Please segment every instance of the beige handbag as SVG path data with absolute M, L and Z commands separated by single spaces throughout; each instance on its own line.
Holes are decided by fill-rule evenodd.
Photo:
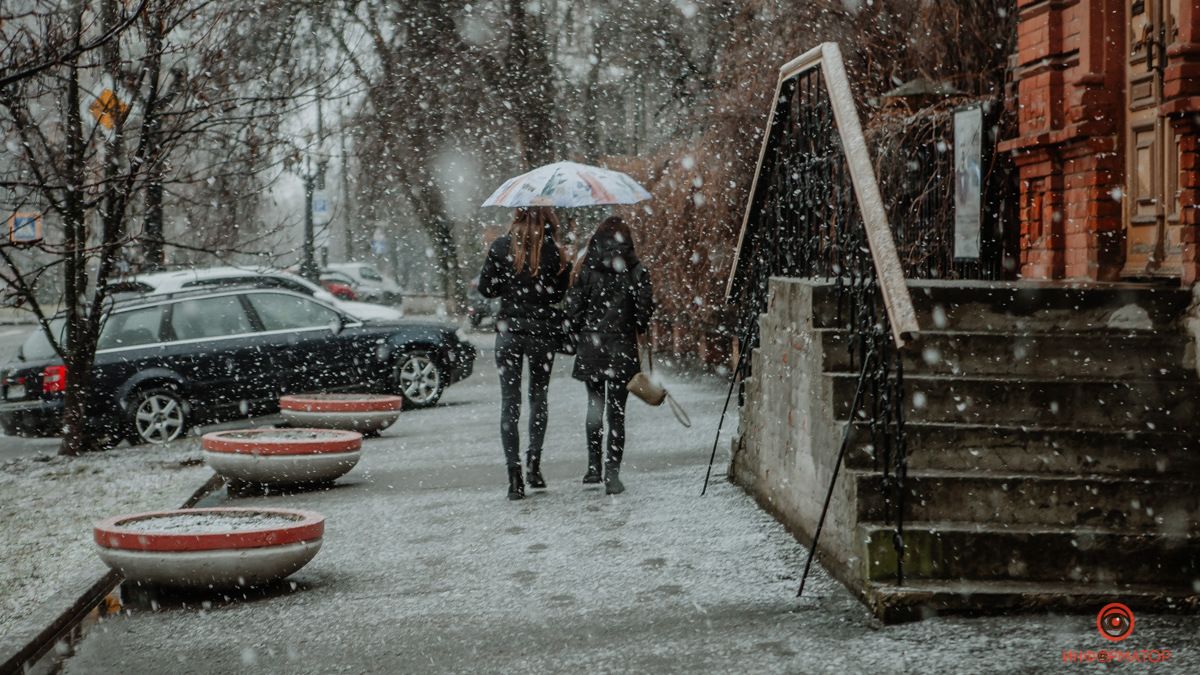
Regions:
M 653 359 L 648 340 L 643 340 L 639 334 L 638 339 L 638 347 L 639 363 L 644 364 L 644 368 L 634 375 L 627 384 L 627 390 L 632 394 L 649 405 L 657 407 L 666 401 L 678 421 L 685 427 L 690 427 L 691 423 L 688 415 L 663 386 L 653 381 Z M 646 356 L 643 359 L 643 350 Z

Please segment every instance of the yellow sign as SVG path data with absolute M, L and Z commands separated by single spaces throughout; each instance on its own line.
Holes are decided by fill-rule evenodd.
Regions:
M 128 105 L 120 101 L 114 92 L 110 89 L 104 89 L 89 108 L 91 114 L 104 128 L 113 129 L 119 116 L 122 120 L 129 109 Z

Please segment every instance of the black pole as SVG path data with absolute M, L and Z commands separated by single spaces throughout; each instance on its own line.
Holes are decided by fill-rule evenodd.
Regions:
M 319 270 L 316 265 L 315 257 L 313 203 L 313 198 L 316 176 L 311 170 L 311 165 L 305 175 L 305 224 L 302 259 L 300 269 L 300 275 L 315 283 L 319 280 Z
M 856 414 L 860 404 L 868 371 L 875 357 L 875 351 L 869 351 L 864 358 L 849 416 L 840 449 L 835 464 L 819 520 L 808 554 L 797 595 L 798 599 L 802 595 L 827 514 L 836 482 L 853 430 Z
M 747 354 L 751 351 L 749 344 L 750 331 L 746 333 L 745 340 L 739 343 L 741 349 L 724 406 L 721 413 L 702 489 L 701 496 L 705 495 L 710 481 L 712 469 L 715 462 L 715 457 L 724 420 L 736 385 L 742 375 Z

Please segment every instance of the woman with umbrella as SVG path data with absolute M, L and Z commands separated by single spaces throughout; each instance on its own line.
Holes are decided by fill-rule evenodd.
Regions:
M 547 393 L 555 351 L 562 346 L 562 316 L 556 307 L 568 288 L 568 264 L 558 240 L 558 219 L 551 207 L 572 207 L 634 203 L 651 197 L 647 191 L 623 173 L 570 162 L 557 162 L 507 180 L 482 205 L 517 208 L 509 233 L 492 244 L 480 276 L 479 291 L 486 297 L 501 297 L 501 308 L 497 318 L 496 358 L 501 380 L 501 438 L 509 474 L 509 500 L 525 497 L 519 453 L 519 427 L 522 361 L 528 361 L 530 372 L 529 395 L 531 411 L 526 474 L 530 487 L 545 488 L 540 462 L 548 414 Z
M 522 475 L 519 428 L 522 370 L 526 362 L 529 369 L 529 442 L 526 459 L 528 485 L 533 488 L 546 488 L 540 466 L 548 415 L 548 387 L 555 353 L 561 343 L 562 317 L 557 307 L 568 287 L 567 260 L 558 240 L 559 221 L 552 208 L 544 206 L 518 208 L 508 233 L 498 238 L 490 248 L 480 275 L 479 290 L 484 297 L 501 299 L 496 322 L 495 354 L 501 385 L 501 440 L 508 472 L 510 500 L 522 499 L 526 492 Z
M 572 376 L 584 382 L 588 395 L 586 427 L 588 462 L 584 483 L 604 483 L 608 495 L 624 492 L 619 475 L 625 440 L 625 409 L 628 396 L 627 384 L 640 369 L 636 336 L 647 332 L 654 308 L 650 276 L 636 256 L 631 228 L 619 217 L 614 215 L 603 221 L 589 240 L 584 254 L 575 265 L 566 301 L 565 313 L 576 340 L 577 353 Z M 608 446 L 602 474 L 601 467 L 604 417 L 608 420 Z

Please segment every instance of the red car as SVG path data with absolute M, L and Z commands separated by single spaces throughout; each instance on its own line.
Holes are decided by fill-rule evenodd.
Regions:
M 320 276 L 320 283 L 327 291 L 339 299 L 353 301 L 357 300 L 357 294 L 354 289 L 352 280 L 340 274 L 326 272 Z

